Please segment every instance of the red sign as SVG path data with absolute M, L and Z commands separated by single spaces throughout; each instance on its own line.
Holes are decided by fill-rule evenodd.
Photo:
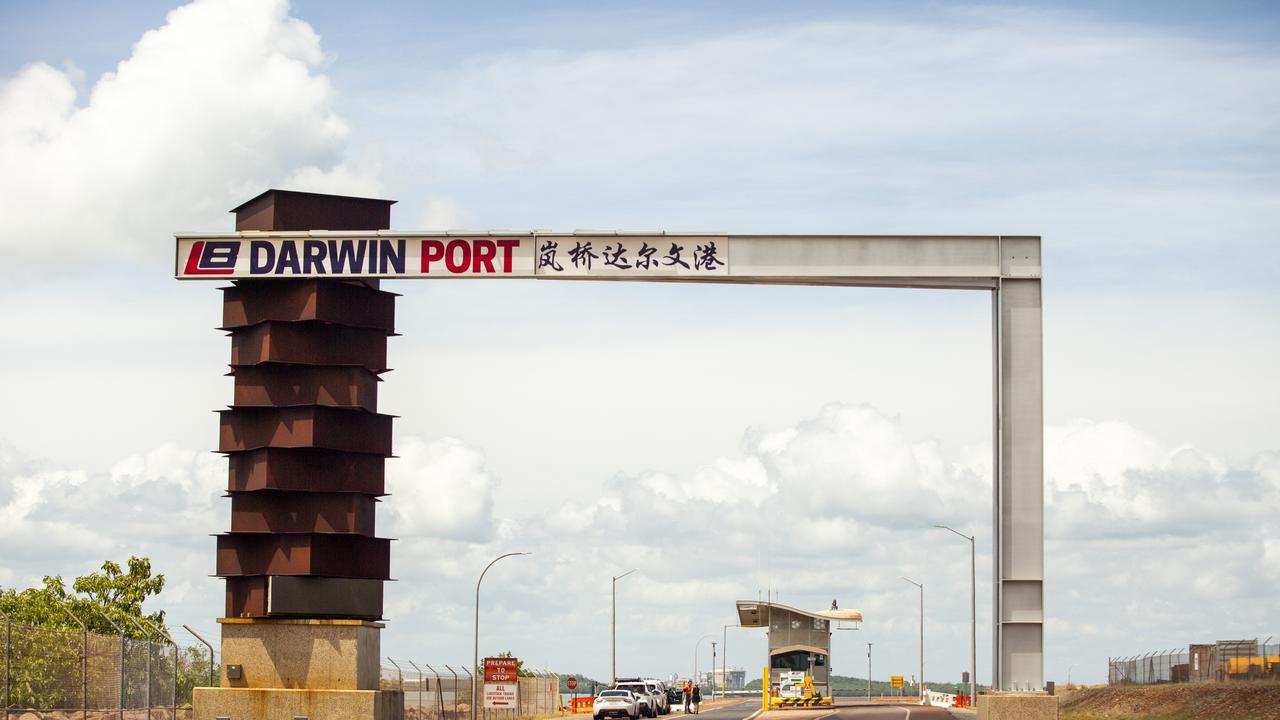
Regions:
M 493 657 L 484 658 L 484 683 L 518 683 L 518 658 Z
M 567 688 L 570 690 L 575 690 L 578 684 L 577 680 L 575 676 L 570 676 L 567 681 Z

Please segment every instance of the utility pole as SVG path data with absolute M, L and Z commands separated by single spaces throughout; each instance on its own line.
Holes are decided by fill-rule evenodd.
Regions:
M 612 577 L 611 592 L 611 602 L 612 606 L 611 621 L 611 687 L 616 686 L 617 681 L 616 662 L 616 584 L 618 580 L 636 571 L 636 569 L 632 569 L 618 576 Z
M 866 697 L 870 701 L 871 693 L 872 655 L 871 653 L 872 649 L 872 643 L 867 641 L 867 655 L 868 663 L 867 684 Z
M 713 700 L 715 697 L 716 684 L 714 674 L 716 662 L 716 650 L 717 642 L 712 641 L 711 646 L 712 644 L 713 656 L 711 666 L 711 696 Z

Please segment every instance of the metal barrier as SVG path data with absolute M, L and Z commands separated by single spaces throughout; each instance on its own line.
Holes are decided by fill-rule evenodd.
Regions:
M 447 664 L 433 666 L 429 663 L 388 658 L 389 666 L 383 666 L 381 686 L 385 689 L 398 689 L 404 691 L 404 720 L 469 720 L 471 711 L 471 689 L 472 677 L 465 665 L 457 668 Z M 559 688 L 561 679 L 553 673 L 534 671 L 532 676 L 518 678 L 519 692 L 518 710 L 496 710 L 477 708 L 478 720 L 509 720 L 557 714 L 563 710 Z
M 0 682 L 3 698 L 0 720 L 28 717 L 66 719 L 112 717 L 120 720 L 155 717 L 154 710 L 173 720 L 189 719 L 192 688 L 206 685 L 210 677 L 216 677 L 216 659 L 202 647 L 178 645 L 163 628 L 138 626 L 132 636 L 123 632 L 116 636 L 86 632 L 80 618 L 73 618 L 82 629 L 76 630 L 5 622 Z

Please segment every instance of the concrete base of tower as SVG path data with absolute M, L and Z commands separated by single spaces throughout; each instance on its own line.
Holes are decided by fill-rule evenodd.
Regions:
M 380 634 L 383 624 L 360 620 L 332 619 L 257 619 L 221 618 L 222 641 L 221 646 L 222 671 L 220 684 L 223 688 L 264 689 L 349 690 L 371 691 L 380 689 Z
M 404 696 L 401 690 L 322 690 L 255 688 L 195 688 L 193 692 L 193 720 L 295 720 L 300 717 L 309 720 L 404 720 Z

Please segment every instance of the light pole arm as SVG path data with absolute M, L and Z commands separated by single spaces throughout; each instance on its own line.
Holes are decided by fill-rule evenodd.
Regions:
M 699 685 L 699 679 L 697 675 L 698 667 L 698 651 L 702 641 L 715 638 L 713 634 L 703 635 L 695 644 L 694 661 L 694 668 L 692 680 L 695 686 Z
M 972 536 L 966 535 L 948 526 L 944 525 L 935 525 L 934 527 L 947 530 L 971 542 L 973 542 L 975 538 Z

